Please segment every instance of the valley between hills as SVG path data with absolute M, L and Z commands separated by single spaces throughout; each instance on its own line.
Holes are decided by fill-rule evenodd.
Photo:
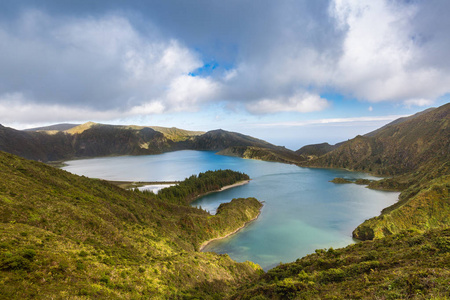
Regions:
M 448 299 L 450 292 L 450 171 L 450 136 L 449 123 L 450 103 L 409 117 L 397 120 L 371 133 L 334 145 L 322 144 L 305 146 L 295 152 L 243 134 L 218 130 L 206 132 L 194 132 L 173 128 L 104 125 L 93 123 L 59 126 L 22 131 L 0 126 L 0 232 L 0 299 L 88 299 L 92 298 L 119 299 L 224 299 Z M 342 168 L 370 173 L 385 178 L 367 183 L 369 188 L 401 191 L 398 203 L 384 209 L 380 216 L 367 220 L 353 231 L 353 236 L 364 241 L 341 249 L 318 249 L 315 253 L 264 272 L 253 262 L 237 263 L 225 255 L 199 252 L 199 247 L 206 241 L 231 233 L 259 215 L 261 203 L 255 198 L 236 199 L 220 206 L 214 216 L 188 204 L 199 194 L 216 190 L 249 178 L 246 174 L 225 170 L 195 175 L 157 195 L 135 190 L 126 190 L 104 181 L 71 174 L 40 162 L 58 161 L 79 158 L 122 155 L 146 155 L 187 149 L 216 151 L 220 154 L 287 163 L 312 168 Z

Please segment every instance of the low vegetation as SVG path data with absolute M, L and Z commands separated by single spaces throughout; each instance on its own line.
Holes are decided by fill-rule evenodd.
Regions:
M 238 283 L 250 281 L 261 269 L 253 263 L 236 263 L 227 256 L 197 252 L 203 242 L 232 232 L 258 215 L 261 204 L 255 198 L 237 199 L 219 209 L 217 215 L 212 216 L 203 210 L 160 198 L 152 194 L 125 190 L 103 181 L 77 176 L 55 168 L 0 152 L 0 266 L 0 299 L 97 298 L 150 298 L 154 299 L 179 298 L 221 298 L 232 291 Z
M 402 189 L 398 202 L 391 206 L 383 210 L 380 216 L 367 220 L 356 228 L 353 233 L 353 237 L 363 240 L 379 238 L 398 233 L 404 230 L 409 229 L 419 230 L 423 232 L 433 228 L 446 228 L 450 226 L 450 198 L 449 194 L 450 186 L 450 161 L 439 166 L 424 168 L 417 172 L 405 175 L 398 178 L 392 178 L 369 184 L 369 187 L 388 189 Z
M 423 234 L 410 230 L 378 240 L 362 242 L 340 249 L 319 249 L 314 253 L 292 263 L 284 264 L 270 270 L 264 274 L 256 281 L 245 286 L 234 295 L 231 299 L 447 299 L 450 292 L 450 229 L 433 230 Z
M 325 144 L 304 149 L 302 155 L 312 159 L 302 165 L 314 167 L 330 167 L 369 172 L 390 177 L 377 181 L 334 179 L 335 183 L 365 184 L 370 188 L 401 191 L 399 202 L 383 210 L 381 216 L 368 220 L 355 229 L 354 236 L 365 241 L 340 249 L 321 249 L 292 263 L 283 264 L 265 273 L 253 262 L 236 263 L 226 255 L 199 252 L 199 247 L 206 241 L 229 234 L 257 216 L 262 204 L 253 198 L 236 199 L 220 206 L 214 216 L 188 205 L 197 196 L 243 180 L 248 180 L 247 175 L 228 170 L 202 173 L 155 195 L 151 192 L 127 191 L 106 182 L 73 175 L 46 165 L 0 152 L 0 290 L 0 299 L 70 298 L 79 299 L 103 298 L 148 299 L 275 299 L 447 299 L 450 294 L 450 169 L 449 155 L 450 133 L 448 126 L 450 103 L 439 108 L 393 123 L 374 132 L 335 146 Z M 217 130 L 205 134 L 182 138 L 177 147 L 185 149 L 224 150 L 236 155 L 273 160 L 291 156 L 290 152 L 248 136 Z M 37 145 L 25 132 L 16 132 L 0 126 L 0 146 L 13 152 L 20 148 L 27 154 L 48 158 L 64 152 L 74 156 L 78 150 L 66 148 L 68 135 L 36 133 Z M 160 133 L 148 128 L 138 134 L 151 136 L 156 144 L 134 143 L 136 137 L 112 127 L 100 127 L 110 133 L 109 143 L 120 137 L 115 149 L 146 149 L 150 151 L 167 151 L 173 143 Z M 105 149 L 95 124 L 88 124 L 82 133 L 88 133 L 76 143 L 85 142 L 93 152 Z

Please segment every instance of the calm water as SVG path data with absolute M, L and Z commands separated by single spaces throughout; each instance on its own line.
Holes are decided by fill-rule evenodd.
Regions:
M 130 156 L 69 161 L 64 169 L 76 174 L 109 180 L 148 181 L 167 181 L 182 180 L 190 175 L 209 170 L 230 169 L 247 173 L 253 179 L 249 184 L 211 194 L 201 198 L 192 204 L 214 213 L 219 204 L 240 197 L 255 197 L 265 204 L 258 219 L 231 237 L 210 243 L 204 250 L 220 253 L 228 253 L 234 260 L 241 261 L 249 260 L 259 264 L 266 270 L 271 268 L 282 262 L 289 262 L 313 252 L 317 248 L 342 247 L 354 242 L 351 237 L 352 230 L 366 219 L 378 215 L 382 209 L 396 202 L 399 193 L 370 190 L 364 187 L 352 184 L 339 185 L 328 182 L 336 177 L 355 178 L 374 178 L 366 174 L 339 170 L 301 168 L 293 165 L 252 160 L 216 155 L 212 152 L 198 151 L 179 151 L 159 155 L 145 156 Z

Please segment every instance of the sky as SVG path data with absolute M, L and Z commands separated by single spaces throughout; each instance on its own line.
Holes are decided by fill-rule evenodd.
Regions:
M 137 1 L 131 0 L 51 0 L 1 0 L 0 5 L 0 124 L 18 129 L 61 123 L 83 123 L 89 121 L 107 124 L 150 125 L 207 131 L 219 128 L 250 135 L 295 150 L 306 144 L 325 142 L 332 144 L 369 132 L 398 118 L 450 102 L 450 17 L 450 1 L 446 0 L 238 0 L 172 0 Z

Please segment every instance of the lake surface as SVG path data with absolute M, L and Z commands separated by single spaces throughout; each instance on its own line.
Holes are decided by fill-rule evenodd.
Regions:
M 220 253 L 228 253 L 230 257 L 238 261 L 249 260 L 259 264 L 267 271 L 281 262 L 290 262 L 308 254 L 313 253 L 315 249 L 343 247 L 354 242 L 351 236 L 352 230 L 366 219 L 378 215 L 382 209 L 397 201 L 399 193 L 371 190 L 355 184 L 335 184 L 330 182 L 334 177 L 375 179 L 368 174 L 332 169 L 317 169 L 301 168 L 294 165 L 243 159 L 235 157 L 220 156 L 208 151 L 178 151 L 158 155 L 144 156 L 127 156 L 69 161 L 64 169 L 75 174 L 101 179 L 123 181 L 170 181 L 183 180 L 191 175 L 209 170 L 230 169 L 248 174 L 252 179 L 250 183 L 217 193 L 208 194 L 191 204 L 214 213 L 219 204 L 240 197 L 254 197 L 265 202 L 260 217 L 236 234 L 224 239 L 211 242 L 204 250 Z

